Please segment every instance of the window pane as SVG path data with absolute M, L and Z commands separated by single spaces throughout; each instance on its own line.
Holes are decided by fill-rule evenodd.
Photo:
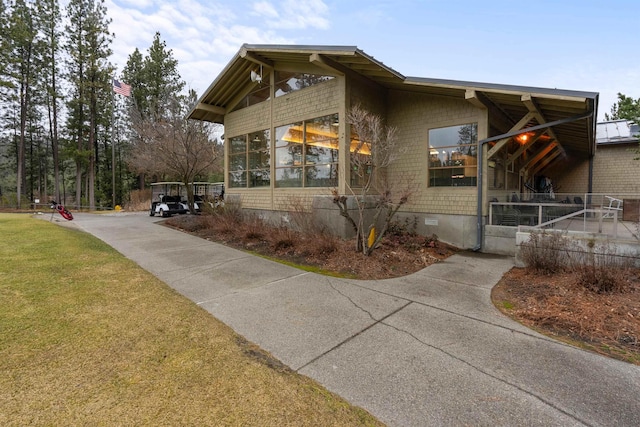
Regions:
M 263 170 L 259 170 L 249 171 L 249 187 L 266 187 L 270 186 L 270 171 L 267 169 Z
M 247 182 L 246 177 L 246 172 L 242 171 L 238 171 L 232 172 L 234 171 L 230 172 L 229 173 L 229 187 L 240 188 L 246 187 Z
M 429 130 L 429 186 L 476 186 L 477 164 L 477 124 L 473 123 Z
M 276 187 L 302 187 L 302 167 L 293 167 L 291 168 L 280 168 L 276 169 Z
M 338 184 L 338 164 L 324 164 L 326 165 L 308 166 L 305 168 L 306 178 L 306 187 L 336 187 Z
M 249 169 L 268 169 L 270 165 L 270 160 L 271 156 L 270 149 L 270 130 L 263 130 L 265 131 L 256 132 L 249 135 Z
M 246 156 L 245 152 L 240 154 L 230 155 L 229 158 L 229 171 L 245 170 L 247 169 L 246 164 Z
M 465 174 L 467 168 L 447 168 L 445 169 L 440 169 L 432 170 L 430 174 L 430 179 L 429 186 L 475 186 L 477 181 L 475 176 L 470 176 Z
M 275 153 L 276 167 L 291 165 L 302 165 L 303 126 L 302 122 L 301 122 L 276 128 L 276 146 Z
M 244 135 L 240 136 L 234 137 L 229 140 L 230 148 L 230 153 L 233 153 L 246 152 L 246 137 L 247 136 Z

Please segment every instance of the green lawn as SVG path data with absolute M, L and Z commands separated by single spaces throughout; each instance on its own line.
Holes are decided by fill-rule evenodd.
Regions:
M 0 425 L 175 425 L 312 426 L 382 425 L 362 409 L 354 407 L 308 378 L 289 371 L 200 308 L 94 237 L 79 231 L 21 214 L 0 214 L 0 234 L 3 243 L 0 247 Z

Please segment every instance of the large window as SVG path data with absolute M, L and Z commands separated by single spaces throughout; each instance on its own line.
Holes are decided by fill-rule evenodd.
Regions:
M 434 187 L 451 186 L 477 186 L 477 123 L 442 128 L 430 129 L 428 134 L 429 152 L 429 185 Z
M 275 155 L 275 178 L 277 187 L 337 187 L 338 175 L 338 114 L 327 116 L 291 124 L 276 128 Z
M 280 71 L 276 73 L 275 94 L 276 97 L 283 95 L 333 79 L 333 76 L 319 75 L 306 73 L 288 72 Z
M 248 187 L 266 187 L 270 186 L 271 145 L 270 130 L 264 130 L 244 135 L 230 138 L 229 143 L 229 187 L 237 188 Z

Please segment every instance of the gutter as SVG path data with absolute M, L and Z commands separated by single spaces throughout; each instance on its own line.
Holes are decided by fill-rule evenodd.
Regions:
M 506 138 L 510 138 L 527 132 L 534 131 L 585 119 L 593 117 L 594 111 L 584 114 L 550 122 L 509 132 L 499 135 L 483 139 L 478 142 L 479 147 L 478 170 L 477 174 L 478 178 L 477 183 L 477 238 L 476 245 L 471 249 L 475 252 L 479 251 L 482 247 L 483 231 L 482 217 L 483 199 L 483 173 L 484 146 L 488 143 Z

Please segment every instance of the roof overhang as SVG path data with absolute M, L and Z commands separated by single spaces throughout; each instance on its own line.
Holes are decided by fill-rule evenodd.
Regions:
M 310 65 L 324 69 L 334 75 L 345 75 L 369 80 L 387 89 L 416 92 L 465 100 L 480 108 L 488 109 L 489 125 L 489 137 L 516 131 L 526 132 L 528 128 L 553 123 L 542 132 L 557 144 L 557 149 L 574 158 L 587 158 L 595 153 L 596 114 L 599 93 L 520 86 L 413 77 L 406 77 L 373 58 L 354 46 L 312 46 L 262 45 L 244 44 L 200 98 L 195 107 L 188 113 L 189 118 L 219 123 L 223 123 L 225 115 L 245 96 L 260 84 L 250 80 L 251 71 L 287 68 L 308 69 Z M 565 120 L 580 116 L 580 120 Z
M 307 68 L 311 65 L 326 70 L 333 75 L 349 75 L 367 78 L 383 86 L 401 85 L 405 77 L 354 46 L 297 46 L 275 45 L 256 45 L 244 44 L 239 51 L 202 95 L 195 106 L 188 114 L 188 118 L 219 123 L 223 123 L 224 115 L 233 107 L 236 102 L 259 84 L 250 80 L 250 73 L 262 68 L 267 70 L 296 67 Z

